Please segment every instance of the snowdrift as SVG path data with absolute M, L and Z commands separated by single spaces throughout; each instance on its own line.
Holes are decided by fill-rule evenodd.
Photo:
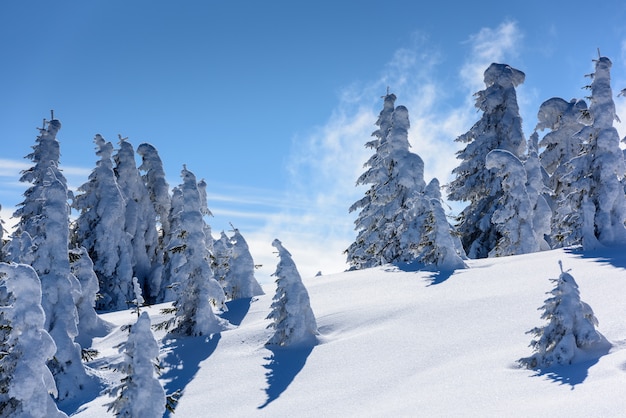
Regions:
M 402 271 L 391 266 L 304 279 L 320 332 L 317 345 L 274 350 L 264 346 L 273 331 L 266 329 L 274 286 L 264 285 L 266 296 L 232 302 L 225 316 L 234 327 L 209 338 L 174 338 L 157 332 L 161 347 L 162 383 L 168 394 L 180 388 L 182 393 L 174 416 L 185 417 L 223 416 L 227 417 L 412 416 L 604 416 L 623 416 L 626 406 L 623 384 L 626 378 L 626 258 L 620 249 L 591 254 L 565 250 L 555 250 L 527 255 L 469 261 L 469 269 L 446 273 Z M 529 329 L 545 324 L 538 309 L 553 286 L 548 279 L 558 277 L 560 259 L 579 285 L 581 298 L 591 306 L 599 320 L 598 330 L 611 342 L 611 349 L 585 352 L 574 364 L 538 372 L 517 367 L 516 360 L 531 354 Z M 104 319 L 119 326 L 109 335 L 93 342 L 101 356 L 89 364 L 106 385 L 120 377 L 102 366 L 119 355 L 114 346 L 127 337 L 118 327 L 136 321 L 136 316 L 127 311 L 103 315 Z M 107 417 L 105 404 L 113 400 L 105 394 L 88 393 L 82 406 L 61 405 L 77 417 Z M 147 309 L 154 323 L 162 320 L 158 305 Z

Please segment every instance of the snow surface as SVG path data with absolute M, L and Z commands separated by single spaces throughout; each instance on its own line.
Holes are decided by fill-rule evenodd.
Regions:
M 265 294 L 254 299 L 231 302 L 225 316 L 234 327 L 210 337 L 165 338 L 162 332 L 154 333 L 161 344 L 162 383 L 167 393 L 183 389 L 174 417 L 224 416 L 229 417 L 409 416 L 554 417 L 589 416 L 623 416 L 626 409 L 624 386 L 626 379 L 626 258 L 623 249 L 605 250 L 591 254 L 561 249 L 525 255 L 466 261 L 470 268 L 451 273 L 411 272 L 388 266 L 304 279 L 320 332 L 318 345 L 293 349 L 270 349 L 264 345 L 273 331 L 266 329 L 274 287 L 264 286 Z M 599 321 L 598 329 L 613 345 L 608 353 L 588 353 L 577 363 L 540 372 L 518 368 L 515 360 L 531 355 L 529 329 L 545 325 L 539 310 L 554 284 L 548 280 L 560 276 L 559 259 L 576 279 L 582 299 L 590 305 Z M 98 368 L 121 355 L 114 347 L 128 336 L 117 327 L 110 335 L 93 341 L 101 356 L 89 364 L 107 381 L 119 379 L 115 372 Z M 103 405 L 113 399 L 94 393 L 85 395 L 85 403 L 74 416 L 87 418 L 108 416 Z M 103 314 L 103 319 L 118 325 L 134 323 L 136 316 L 126 311 Z M 161 305 L 148 308 L 153 324 L 162 320 Z

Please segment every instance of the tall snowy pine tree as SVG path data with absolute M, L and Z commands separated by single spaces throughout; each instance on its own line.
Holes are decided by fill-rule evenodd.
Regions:
M 98 308 L 102 310 L 116 310 L 127 309 L 133 297 L 132 277 L 133 273 L 133 249 L 130 237 L 125 229 L 126 202 L 118 185 L 113 168 L 112 159 L 113 146 L 100 135 L 96 135 L 94 140 L 100 160 L 90 175 L 89 180 L 77 189 L 83 193 L 75 196 L 73 205 L 81 212 L 76 222 L 74 241 L 79 245 L 86 248 L 94 264 L 94 269 L 98 277 L 100 293 L 103 297 L 98 302 Z
M 452 171 L 457 177 L 448 185 L 448 199 L 455 201 L 466 201 L 470 203 L 459 215 L 457 229 L 461 236 L 464 248 L 470 258 L 483 258 L 488 256 L 501 238 L 501 234 L 492 222 L 492 216 L 497 207 L 495 202 L 503 197 L 504 192 L 501 183 L 501 179 L 496 172 L 485 167 L 487 154 L 491 151 L 497 149 L 508 151 L 521 160 L 526 149 L 526 143 L 522 130 L 522 123 L 517 102 L 515 87 L 521 84 L 525 78 L 524 73 L 504 64 L 492 63 L 484 73 L 485 89 L 476 93 L 476 107 L 483 111 L 483 116 L 468 132 L 458 137 L 455 141 L 467 143 L 466 147 L 457 153 L 457 158 L 462 160 L 459 166 Z
M 380 127 L 372 134 L 376 139 L 366 143 L 366 147 L 375 149 L 375 153 L 366 163 L 367 171 L 358 178 L 357 185 L 371 185 L 364 197 L 352 205 L 348 211 L 361 210 L 355 222 L 355 228 L 358 232 L 357 238 L 346 251 L 348 262 L 353 268 L 359 269 L 396 262 L 411 262 L 414 256 L 404 243 L 403 234 L 407 233 L 413 222 L 411 208 L 425 188 L 424 163 L 419 156 L 410 152 L 408 138 L 409 120 L 407 108 L 403 106 L 393 107 L 397 96 L 388 93 L 384 98 L 384 106 L 376 123 Z
M 56 346 L 56 352 L 48 365 L 54 376 L 60 400 L 77 397 L 88 380 L 87 375 L 81 360 L 81 348 L 74 340 L 78 333 L 77 327 L 78 315 L 75 303 L 81 294 L 81 286 L 70 270 L 69 251 L 69 195 L 66 180 L 59 169 L 60 145 L 55 136 L 62 126 L 58 120 L 54 119 L 44 124 L 32 153 L 28 157 L 36 164 L 31 168 L 24 171 L 20 180 L 32 184 L 24 194 L 25 198 L 13 216 L 20 219 L 15 232 L 13 240 L 9 246 L 10 257 L 12 261 L 31 265 L 37 273 L 41 282 L 43 296 L 41 301 L 45 314 L 45 329 L 53 339 Z
M 213 313 L 211 303 L 221 308 L 225 308 L 225 296 L 221 286 L 214 278 L 210 263 L 210 256 L 206 242 L 210 238 L 205 235 L 206 225 L 203 219 L 202 209 L 206 204 L 201 202 L 195 175 L 184 167 L 181 173 L 183 183 L 175 188 L 172 203 L 170 239 L 167 248 L 168 260 L 163 273 L 168 275 L 164 282 L 169 283 L 175 297 L 174 306 L 175 312 L 173 333 L 185 335 L 207 335 L 223 330 L 224 323 Z
M 610 75 L 611 61 L 605 57 L 600 57 L 595 63 L 595 71 L 591 76 L 593 80 L 590 86 L 591 92 L 589 112 L 592 122 L 576 134 L 582 145 L 582 153 L 568 162 L 567 173 L 562 177 L 564 182 L 569 182 L 569 193 L 557 195 L 559 211 L 554 215 L 562 234 L 562 245 L 581 245 L 586 249 L 593 249 L 603 245 L 626 244 L 626 229 L 624 225 L 626 218 L 626 200 L 623 183 L 626 170 L 622 151 L 619 147 L 619 136 L 612 123 L 617 119 L 610 83 Z

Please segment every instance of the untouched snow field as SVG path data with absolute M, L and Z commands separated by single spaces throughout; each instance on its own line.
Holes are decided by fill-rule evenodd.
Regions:
M 273 332 L 266 329 L 274 285 L 264 285 L 265 296 L 229 304 L 231 310 L 222 316 L 232 322 L 232 328 L 209 338 L 170 338 L 159 331 L 155 334 L 161 343 L 162 382 L 168 394 L 179 388 L 182 392 L 174 417 L 330 417 L 398 416 L 563 417 L 579 416 L 594 417 L 624 416 L 626 408 L 626 250 L 620 249 L 588 254 L 559 250 L 509 257 L 468 261 L 470 268 L 449 274 L 403 271 L 391 266 L 304 279 L 321 334 L 317 346 L 270 350 L 264 344 Z M 613 345 L 609 352 L 592 353 L 575 364 L 539 372 L 517 368 L 516 360 L 531 354 L 529 329 L 546 324 L 539 310 L 554 284 L 548 280 L 559 276 L 558 259 L 579 284 L 581 299 L 590 305 L 600 323 L 598 329 Z M 127 338 L 118 326 L 136 321 L 136 316 L 128 311 L 102 315 L 117 327 L 109 336 L 93 341 L 101 356 L 89 364 L 107 382 L 120 378 L 101 366 L 120 355 L 114 346 Z M 81 407 L 62 405 L 67 412 L 81 418 L 110 416 L 103 405 L 113 398 L 88 392 Z M 164 318 L 158 311 L 164 305 L 148 308 L 153 324 Z

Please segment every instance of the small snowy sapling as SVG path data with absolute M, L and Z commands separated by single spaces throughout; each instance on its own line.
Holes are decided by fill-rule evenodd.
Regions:
M 309 296 L 289 252 L 284 248 L 279 240 L 275 239 L 272 244 L 277 249 L 280 260 L 275 271 L 277 289 L 271 306 L 272 310 L 266 319 L 271 319 L 272 323 L 268 327 L 276 331 L 266 344 L 271 345 L 286 346 L 300 344 L 315 343 L 318 332 L 315 318 L 310 305 Z
M 543 369 L 551 366 L 572 364 L 583 352 L 596 348 L 605 348 L 610 345 L 603 335 L 594 328 L 599 324 L 590 306 L 581 300 L 577 283 L 571 275 L 562 269 L 560 261 L 561 273 L 558 279 L 551 279 L 556 285 L 552 291 L 547 294 L 553 295 L 544 301 L 544 305 L 540 309 L 544 311 L 541 318 L 550 321 L 547 325 L 534 328 L 527 332 L 535 337 L 530 344 L 534 352 L 532 356 L 519 359 L 518 363 L 522 366 L 531 369 Z

